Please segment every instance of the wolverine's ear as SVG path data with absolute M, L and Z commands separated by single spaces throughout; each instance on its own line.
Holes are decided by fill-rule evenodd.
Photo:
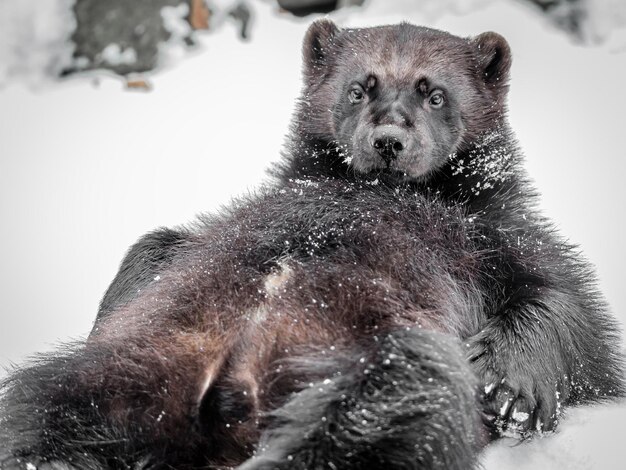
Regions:
M 310 80 L 316 77 L 323 74 L 323 68 L 326 64 L 334 36 L 339 32 L 339 29 L 332 20 L 324 19 L 314 21 L 308 29 L 304 39 L 303 46 L 304 74 Z
M 508 81 L 511 64 L 511 52 L 507 41 L 500 35 L 494 32 L 485 32 L 470 40 L 475 49 L 475 55 L 482 78 L 488 86 L 498 89 L 505 89 Z

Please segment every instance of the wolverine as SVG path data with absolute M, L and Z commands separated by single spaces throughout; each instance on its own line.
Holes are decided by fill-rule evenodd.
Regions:
M 512 54 L 505 39 L 492 31 L 468 38 L 409 24 L 343 30 L 327 19 L 310 25 L 303 43 L 303 86 L 281 162 L 271 169 L 274 182 L 185 227 L 159 229 L 142 237 L 129 251 L 103 299 L 92 331 L 86 340 L 37 358 L 12 372 L 0 388 L 0 463 L 4 469 L 300 469 L 476 469 L 480 449 L 501 434 L 524 438 L 554 430 L 564 406 L 603 401 L 625 394 L 618 327 L 607 311 L 590 266 L 536 209 L 537 196 L 522 167 L 522 153 L 507 122 L 507 95 Z

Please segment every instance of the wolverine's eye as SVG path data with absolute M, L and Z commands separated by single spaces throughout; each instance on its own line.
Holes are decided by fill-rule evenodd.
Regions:
M 362 89 L 355 87 L 351 89 L 350 88 L 349 94 L 348 94 L 350 102 L 354 104 L 361 102 L 364 98 L 364 93 Z
M 442 107 L 445 101 L 444 96 L 442 92 L 438 90 L 436 90 L 431 94 L 429 99 L 429 103 L 432 108 L 438 109 Z

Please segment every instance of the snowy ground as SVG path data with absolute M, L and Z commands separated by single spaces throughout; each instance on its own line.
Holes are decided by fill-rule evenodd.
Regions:
M 56 342 L 83 336 L 89 331 L 101 295 L 115 273 L 125 249 L 143 233 L 155 227 L 185 223 L 198 213 L 214 208 L 263 181 L 266 166 L 277 158 L 299 88 L 300 42 L 309 20 L 280 19 L 269 5 L 256 1 L 256 17 L 250 44 L 237 41 L 235 29 L 227 24 L 216 33 L 202 38 L 203 47 L 174 67 L 156 73 L 152 79 L 155 89 L 151 93 L 125 92 L 118 78 L 104 76 L 95 87 L 91 78 L 80 77 L 59 83 L 40 82 L 37 72 L 48 57 L 43 50 L 69 26 L 60 19 L 56 31 L 40 24 L 21 32 L 27 38 L 19 52 L 24 58 L 22 73 L 16 65 L 7 80 L 7 57 L 15 58 L 6 36 L 11 12 L 6 3 L 0 3 L 0 82 L 6 85 L 0 92 L 0 234 L 0 363 L 19 362 L 33 352 L 51 349 Z M 360 26 L 409 20 L 468 36 L 495 29 L 508 39 L 514 53 L 510 107 L 511 122 L 528 157 L 527 166 L 543 195 L 542 208 L 596 265 L 602 288 L 615 314 L 626 324 L 626 295 L 621 284 L 626 257 L 622 242 L 626 232 L 626 198 L 622 182 L 626 158 L 623 142 L 626 104 L 626 33 L 616 30 L 601 46 L 581 48 L 521 3 L 485 0 L 472 0 L 483 8 L 471 13 L 462 1 L 417 2 L 413 0 L 371 0 L 364 10 L 340 11 L 332 17 L 343 26 Z M 485 469 L 622 469 L 625 455 L 620 431 L 626 418 L 626 404 L 571 411 L 556 435 L 514 447 L 503 441 L 486 451 Z M 57 10 L 68 0 L 41 0 L 51 19 L 63 17 Z M 37 91 L 23 85 L 26 80 L 38 82 Z M 599 17 L 599 22 L 620 19 L 620 15 Z

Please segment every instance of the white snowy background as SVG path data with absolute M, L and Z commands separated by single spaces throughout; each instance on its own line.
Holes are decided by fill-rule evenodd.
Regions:
M 151 75 L 153 92 L 126 92 L 121 81 L 111 75 L 93 74 L 58 82 L 49 77 L 71 57 L 67 39 L 74 26 L 69 10 L 73 0 L 0 0 L 0 300 L 0 366 L 21 362 L 35 352 L 50 350 L 59 342 L 83 337 L 89 332 L 100 299 L 127 248 L 143 233 L 156 227 L 183 224 L 201 212 L 213 210 L 234 196 L 257 186 L 265 179 L 264 169 L 278 157 L 300 85 L 300 43 L 310 19 L 299 20 L 277 12 L 271 1 L 252 2 L 255 15 L 250 43 L 238 40 L 234 24 L 226 23 L 214 33 L 199 35 L 200 47 L 187 53 L 174 44 L 164 50 L 166 66 Z M 330 16 L 341 26 L 366 26 L 406 20 L 469 36 L 492 29 L 506 36 L 514 53 L 509 117 L 527 156 L 527 168 L 542 193 L 542 208 L 596 267 L 602 289 L 615 315 L 626 324 L 626 292 L 624 286 L 626 215 L 625 175 L 626 93 L 626 12 L 624 0 L 596 0 L 587 29 L 588 45 L 577 44 L 523 2 L 496 0 L 369 0 L 363 9 L 341 10 Z M 503 440 L 484 452 L 485 469 L 626 469 L 623 428 L 626 417 L 626 403 L 569 411 L 556 434 L 521 445 Z

